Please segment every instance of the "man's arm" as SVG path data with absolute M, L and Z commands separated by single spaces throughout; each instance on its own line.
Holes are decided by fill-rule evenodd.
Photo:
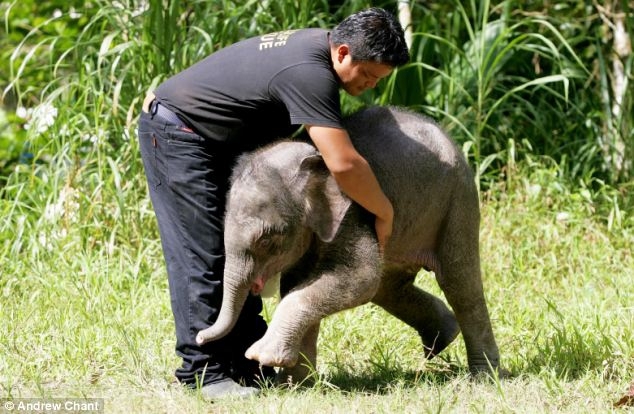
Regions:
M 355 149 L 347 133 L 344 129 L 306 125 L 306 130 L 322 156 L 327 167 L 344 193 L 367 210 L 376 216 L 375 226 L 380 247 L 382 252 L 392 232 L 393 212 L 392 204 L 383 192 L 369 164 Z

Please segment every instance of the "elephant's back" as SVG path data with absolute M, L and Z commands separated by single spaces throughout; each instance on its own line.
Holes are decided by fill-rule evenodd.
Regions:
M 392 107 L 372 107 L 353 114 L 344 121 L 355 147 L 369 162 L 387 196 L 393 203 L 395 211 L 394 233 L 390 244 L 398 249 L 411 248 L 413 243 L 421 249 L 435 249 L 436 236 L 443 219 L 457 198 L 466 198 L 467 208 L 478 208 L 473 174 L 459 148 L 433 120 L 405 109 Z
M 436 122 L 425 116 L 403 108 L 391 107 L 369 107 L 351 115 L 344 120 L 344 124 L 356 148 L 371 162 L 375 163 L 378 169 L 391 168 L 400 168 L 423 167 L 422 162 L 435 169 L 441 166 L 443 170 L 452 170 L 465 168 L 466 163 L 462 154 L 459 149 Z

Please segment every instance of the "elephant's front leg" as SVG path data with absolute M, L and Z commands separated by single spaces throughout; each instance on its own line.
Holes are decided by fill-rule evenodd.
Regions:
M 290 385 L 297 384 L 308 385 L 314 382 L 310 375 L 316 368 L 317 354 L 317 343 L 320 326 L 320 322 L 308 329 L 302 340 L 300 349 L 298 362 L 292 367 L 284 367 L 278 372 L 276 380 L 278 384 L 286 384 Z
M 258 360 L 262 365 L 285 367 L 292 367 L 297 364 L 299 355 L 300 345 L 309 328 L 318 325 L 323 318 L 342 310 L 351 308 L 368 302 L 374 295 L 379 286 L 380 275 L 375 266 L 367 266 L 352 268 L 348 266 L 339 266 L 309 279 L 281 299 L 265 335 L 248 349 L 245 354 L 248 359 Z

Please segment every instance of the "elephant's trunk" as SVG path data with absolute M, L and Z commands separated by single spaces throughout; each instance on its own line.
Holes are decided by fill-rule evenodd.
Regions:
M 223 291 L 223 295 L 222 306 L 218 317 L 216 321 L 213 325 L 206 329 L 199 331 L 196 337 L 196 342 L 200 345 L 212 341 L 217 340 L 227 335 L 234 327 L 240 314 L 249 293 L 249 289 L 248 285 L 242 286 L 230 281 L 232 279 L 227 277 L 225 272 L 225 283 Z

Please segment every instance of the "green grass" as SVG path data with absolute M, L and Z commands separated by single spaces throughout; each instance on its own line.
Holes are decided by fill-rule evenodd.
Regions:
M 481 245 L 486 291 L 504 365 L 514 376 L 500 381 L 473 381 L 468 375 L 461 337 L 436 360 L 425 361 L 416 333 L 378 308 L 370 305 L 330 317 L 323 323 L 315 387 L 306 389 L 266 389 L 258 400 L 209 405 L 183 389 L 172 378 L 178 361 L 173 352 L 174 338 L 165 273 L 154 221 L 143 183 L 137 177 L 132 185 L 105 183 L 103 191 L 85 194 L 71 184 L 59 185 L 59 193 L 29 207 L 42 213 L 38 221 L 21 220 L 17 203 L 2 232 L 13 231 L 16 236 L 4 239 L 1 261 L 0 293 L 2 297 L 0 337 L 0 395 L 8 397 L 105 397 L 107 412 L 484 412 L 606 412 L 627 388 L 634 371 L 634 320 L 631 248 L 634 234 L 629 193 L 606 186 L 570 191 L 554 166 L 544 161 L 518 167 L 512 179 L 483 195 Z M 440 294 L 432 275 L 422 272 L 416 282 L 433 292 Z M 276 299 L 266 299 L 266 318 L 273 314 Z M 104 230 L 103 217 L 119 216 Z M 116 188 L 127 208 L 121 210 Z

